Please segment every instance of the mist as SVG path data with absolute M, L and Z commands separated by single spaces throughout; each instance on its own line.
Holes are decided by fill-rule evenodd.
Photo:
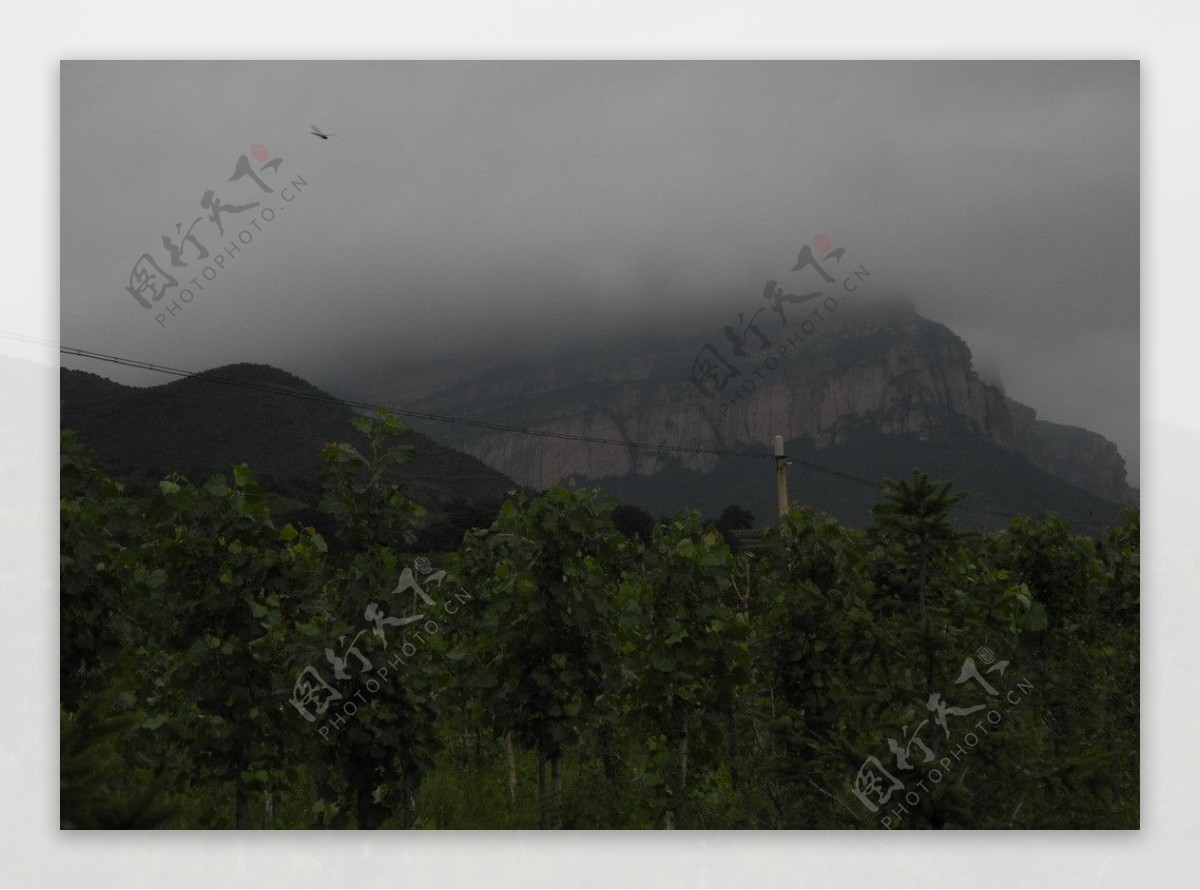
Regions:
M 950 327 L 970 344 L 980 370 L 1047 420 L 1084 426 L 1116 440 L 1137 485 L 1139 404 L 1139 71 L 1137 62 L 471 63 L 441 62 L 73 62 L 62 64 L 62 343 L 196 370 L 244 360 L 274 364 L 340 394 L 368 377 L 431 363 L 445 373 L 531 358 L 584 341 L 708 330 L 760 302 L 763 283 L 787 275 L 800 246 L 822 233 L 870 270 L 875 294 L 908 296 L 921 314 Z M 126 290 L 134 262 L 204 214 L 200 199 L 210 189 L 226 204 L 268 203 L 277 215 L 240 246 L 235 240 L 252 213 L 227 214 L 224 234 L 200 239 L 213 256 L 230 246 L 223 267 L 172 316 L 141 307 Z M 281 164 L 261 176 L 276 187 L 270 195 L 233 176 L 236 162 L 256 145 Z M 68 360 L 66 364 L 136 383 L 162 382 L 146 373 Z M 205 264 L 187 252 L 189 279 Z M 333 136 L 326 142 L 309 134 L 312 123 Z M 287 204 L 278 188 L 299 179 Z

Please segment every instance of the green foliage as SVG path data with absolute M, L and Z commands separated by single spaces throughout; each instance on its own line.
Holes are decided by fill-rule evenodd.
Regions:
M 128 755 L 127 740 L 139 730 L 144 716 L 131 708 L 130 697 L 106 692 L 92 696 L 73 714 L 61 713 L 60 786 L 60 826 L 65 829 L 128 829 L 165 827 L 178 811 L 178 805 L 170 798 L 169 777 L 139 765 Z
M 538 496 L 519 494 L 476 522 L 460 504 L 452 551 L 430 557 L 419 548 L 423 516 L 392 472 L 406 459 L 403 424 L 383 414 L 354 420 L 360 444 L 330 442 L 323 448 L 322 507 L 330 543 L 313 524 L 276 521 L 272 498 L 245 464 L 201 484 L 175 472 L 136 492 L 110 479 L 66 431 L 62 449 L 62 823 L 64 827 L 603 828 L 879 828 L 1104 828 L 1138 826 L 1139 516 L 1132 510 L 1096 539 L 1075 535 L 1059 516 L 1018 517 L 1003 531 L 966 537 L 949 520 L 959 495 L 919 473 L 887 485 L 866 533 L 798 509 L 764 534 L 746 532 L 736 553 L 722 535 L 747 518 L 732 510 L 714 527 L 692 510 L 655 525 L 588 490 L 557 488 Z M 854 793 L 872 760 L 909 784 L 923 777 L 927 788 L 896 815 L 897 795 L 873 813 Z M 311 667 L 340 697 L 301 706 L 299 681 Z
M 60 678 L 62 702 L 73 708 L 87 691 L 94 691 L 102 684 L 106 671 L 132 639 L 135 605 L 125 580 L 135 567 L 130 550 L 137 530 L 137 506 L 125 495 L 124 488 L 95 467 L 91 452 L 79 444 L 72 432 L 64 430 L 61 441 L 60 508 Z
M 320 509 L 332 518 L 338 530 L 339 539 L 350 549 L 363 549 L 378 545 L 408 545 L 415 541 L 418 526 L 415 520 L 424 515 L 424 509 L 408 500 L 400 484 L 387 481 L 389 470 L 412 457 L 413 449 L 397 441 L 405 429 L 402 422 L 381 410 L 378 418 L 355 417 L 352 422 L 355 429 L 366 437 L 368 451 L 364 455 L 352 444 L 345 442 L 328 442 L 321 451 L 325 467 L 322 477 L 323 496 Z
M 699 783 L 707 782 L 736 749 L 735 701 L 747 679 L 749 615 L 734 582 L 734 558 L 723 538 L 714 530 L 703 526 L 698 512 L 692 511 L 657 529 L 636 570 L 626 573 L 621 587 L 623 598 L 621 648 L 625 664 L 627 715 L 642 743 L 635 748 L 632 761 L 649 810 L 663 813 L 668 826 L 684 826 L 693 808 L 689 798 Z
M 253 467 L 259 480 L 276 495 L 272 512 L 300 527 L 314 523 L 321 493 L 320 480 L 322 443 L 338 439 L 366 451 L 366 438 L 350 427 L 355 413 L 303 379 L 279 369 L 258 364 L 237 364 L 214 369 L 199 376 L 147 387 L 124 386 L 91 373 L 61 369 L 62 426 L 78 431 L 79 439 L 95 449 L 108 473 L 131 489 L 154 485 L 172 469 L 201 480 L 244 461 Z M 400 438 L 415 451 L 412 459 L 391 468 L 388 481 L 405 485 L 408 495 L 429 508 L 456 498 L 496 500 L 517 486 L 512 480 L 478 460 L 409 429 Z M 280 397 L 279 391 L 293 392 L 300 397 Z
M 322 453 L 324 461 L 322 509 L 332 518 L 338 537 L 349 549 L 341 555 L 331 583 L 325 586 L 324 606 L 337 618 L 323 628 L 330 654 L 341 653 L 344 645 L 353 645 L 363 631 L 367 607 L 401 591 L 396 579 L 402 576 L 402 552 L 416 540 L 423 509 L 409 500 L 400 485 L 387 481 L 389 470 L 409 458 L 412 450 L 400 443 L 404 424 L 381 409 L 378 418 L 355 417 L 352 424 L 368 441 L 365 454 L 348 443 L 327 443 Z M 415 817 L 414 800 L 423 776 L 429 770 L 435 738 L 435 668 L 425 659 L 416 659 L 373 691 L 360 683 L 353 693 L 363 705 L 369 692 L 374 705 L 357 710 L 324 747 L 311 771 L 321 797 L 313 807 L 322 824 L 341 828 L 352 813 L 358 828 L 380 828 L 392 810 L 399 810 L 403 827 L 410 827 Z M 364 658 L 383 666 L 386 651 L 381 648 Z M 407 630 L 393 639 L 393 649 L 410 645 Z M 416 607 L 418 591 L 412 588 L 412 605 Z
M 497 520 L 487 532 L 476 532 L 465 539 L 458 571 L 469 588 L 480 592 L 484 601 L 465 646 L 472 654 L 467 682 L 477 693 L 498 734 L 512 734 L 519 745 L 537 752 L 539 779 L 547 761 L 557 778 L 564 749 L 578 742 L 586 717 L 581 714 L 605 693 L 605 668 L 612 663 L 612 593 L 610 565 L 621 544 L 610 519 L 613 503 L 599 501 L 591 492 L 557 489 L 531 501 L 523 496 L 504 505 Z M 555 821 L 561 818 L 560 800 L 556 794 Z
M 304 597 L 312 595 L 322 575 L 326 542 L 315 530 L 277 529 L 271 521 L 263 492 L 248 467 L 235 467 L 231 480 L 217 475 L 200 487 L 177 475 L 164 480 L 144 515 L 146 537 L 139 551 L 140 566 L 131 582 L 146 607 L 139 623 L 142 633 L 127 665 L 147 708 L 157 715 L 149 728 L 162 737 L 163 762 L 180 769 L 189 764 L 193 780 L 236 783 L 236 825 L 244 828 L 248 796 L 281 780 L 285 771 L 276 754 L 294 733 L 285 713 L 273 704 L 281 660 L 287 653 Z

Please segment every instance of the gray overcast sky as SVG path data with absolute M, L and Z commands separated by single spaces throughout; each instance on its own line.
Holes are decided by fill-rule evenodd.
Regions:
M 1139 412 L 1139 64 L 1111 62 L 510 63 L 384 62 L 63 63 L 62 72 L 62 343 L 196 370 L 236 361 L 270 362 L 330 389 L 408 360 L 443 357 L 458 364 L 486 351 L 517 357 L 603 330 L 687 332 L 730 322 L 759 301 L 764 280 L 785 275 L 802 243 L 823 232 L 870 269 L 879 291 L 909 295 L 919 311 L 965 337 L 982 372 L 1048 420 L 1085 426 L 1116 440 L 1137 484 Z M 200 197 L 211 188 L 224 205 L 261 200 L 278 213 L 164 328 L 124 290 L 134 263 L 146 251 L 186 283 L 203 267 L 186 248 L 187 269 L 172 270 L 160 238 L 204 215 Z M 229 183 L 237 158 L 257 143 L 283 164 L 261 175 L 271 185 L 300 176 L 309 184 L 288 205 L 244 179 Z M 235 238 L 256 210 L 226 215 L 224 239 L 206 217 L 193 230 L 212 253 Z M 160 378 L 88 362 L 68 364 L 131 382 L 160 382 Z M 310 122 L 335 135 L 327 143 L 308 135 Z

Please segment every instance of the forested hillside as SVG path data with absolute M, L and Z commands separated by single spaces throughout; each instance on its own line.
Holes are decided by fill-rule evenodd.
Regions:
M 267 503 L 275 519 L 303 526 L 319 520 L 321 449 L 327 441 L 340 440 L 364 448 L 367 440 L 351 426 L 354 410 L 300 377 L 270 366 L 245 363 L 221 367 L 187 378 L 145 388 L 126 386 L 88 372 L 60 369 L 61 425 L 74 431 L 81 443 L 95 450 L 99 462 L 133 493 L 153 491 L 168 472 L 180 472 L 199 482 L 242 462 L 254 467 L 256 477 L 268 492 Z M 420 542 L 422 547 L 450 548 L 473 523 L 490 524 L 505 496 L 519 487 L 516 483 L 474 458 L 447 447 L 407 428 L 397 437 L 407 459 L 387 467 L 385 481 L 403 485 L 406 494 L 428 511 Z
M 96 450 L 105 466 L 122 475 L 161 477 L 169 471 L 181 472 L 200 478 L 242 462 L 249 463 L 277 494 L 285 494 L 307 506 L 319 497 L 320 448 L 328 440 L 343 439 L 362 446 L 361 435 L 348 425 L 355 412 L 309 382 L 272 366 L 245 363 L 215 368 L 195 376 L 145 388 L 129 387 L 88 372 L 61 369 L 62 425 L 77 432 L 81 441 Z M 437 443 L 418 432 L 406 428 L 400 440 L 410 450 L 409 459 L 393 469 L 392 481 L 404 484 L 409 495 L 426 506 L 464 500 L 494 499 L 517 487 L 510 479 L 474 458 Z
M 62 826 L 67 827 L 480 828 L 1136 828 L 1139 823 L 1139 522 L 1136 507 L 1096 538 L 1077 535 L 1058 516 L 1016 517 L 1001 531 L 963 534 L 948 519 L 959 493 L 917 472 L 883 485 L 864 531 L 800 509 L 736 550 L 696 512 L 682 512 L 644 534 L 621 534 L 612 520 L 615 502 L 585 488 L 512 495 L 493 521 L 436 551 L 417 546 L 427 516 L 391 473 L 405 458 L 403 425 L 383 414 L 358 418 L 318 454 L 319 514 L 310 525 L 278 522 L 252 466 L 240 464 L 208 479 L 164 471 L 151 491 L 133 491 L 114 480 L 69 430 L 63 433 L 61 492 Z

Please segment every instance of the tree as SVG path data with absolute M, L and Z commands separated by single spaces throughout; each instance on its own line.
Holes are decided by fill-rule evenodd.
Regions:
M 732 504 L 724 509 L 715 523 L 716 528 L 735 552 L 738 550 L 738 540 L 733 531 L 754 529 L 754 516 L 750 510 Z
M 615 528 L 623 535 L 631 540 L 636 537 L 644 543 L 650 541 L 656 522 L 650 514 L 638 506 L 629 504 L 621 504 L 613 509 L 611 516 Z
M 950 518 L 951 509 L 966 496 L 960 493 L 951 494 L 951 483 L 934 481 L 915 469 L 909 480 L 886 480 L 884 486 L 884 500 L 870 511 L 877 522 L 868 530 L 883 552 L 883 557 L 876 570 L 876 577 L 892 588 L 904 601 L 917 603 L 925 665 L 926 695 L 932 694 L 935 668 L 940 649 L 929 610 L 929 598 L 945 593 L 944 571 L 955 555 L 955 546 L 959 539 Z
M 753 528 L 755 519 L 753 513 L 749 510 L 735 505 L 731 505 L 724 508 L 715 525 L 721 530 L 744 530 Z
M 400 554 L 415 543 L 424 509 L 407 499 L 400 485 L 387 481 L 389 469 L 408 458 L 412 449 L 396 444 L 405 426 L 382 409 L 377 418 L 355 417 L 353 426 L 367 437 L 367 455 L 347 443 L 327 443 L 321 455 L 324 461 L 322 509 L 333 518 L 337 536 L 348 548 L 338 561 L 332 583 L 325 586 L 324 603 L 333 619 L 320 626 L 328 660 L 350 660 L 350 649 L 368 626 L 368 612 L 407 623 L 408 618 L 397 618 L 426 593 Z M 345 690 L 354 713 L 345 704 L 325 726 L 329 732 L 325 759 L 312 767 L 321 798 L 317 811 L 330 825 L 341 826 L 352 812 L 359 828 L 377 828 L 397 808 L 404 828 L 414 825 L 417 791 L 432 762 L 436 716 L 432 680 L 421 659 L 406 660 L 402 671 L 394 664 L 388 676 L 361 678 L 368 661 L 378 675 L 381 664 L 391 664 L 410 647 L 409 636 L 421 633 L 422 627 L 405 623 L 391 641 L 390 660 L 382 647 L 354 662 L 360 675 L 349 678 L 356 686 Z M 310 629 L 310 641 L 318 642 Z
M 700 778 L 709 779 L 720 766 L 736 772 L 734 705 L 746 677 L 748 618 L 733 586 L 733 555 L 721 537 L 703 524 L 697 511 L 681 513 L 672 523 L 658 527 L 639 570 L 626 574 L 621 595 L 634 601 L 641 619 L 632 627 L 626 626 L 623 649 L 632 686 L 628 691 L 631 713 L 638 726 L 633 755 L 652 806 L 661 814 L 666 828 L 685 827 L 693 807 L 689 796 Z
M 314 526 L 278 523 L 270 496 L 246 465 L 199 483 L 177 474 L 127 487 L 107 476 L 66 430 L 63 436 L 61 500 L 62 827 L 248 826 L 262 798 L 263 825 L 505 827 L 534 824 L 534 797 L 516 794 L 518 775 L 536 763 L 538 824 L 547 827 L 725 827 L 1126 828 L 1138 825 L 1139 515 L 1129 509 L 1102 536 L 1084 538 L 1058 516 L 1015 517 L 1004 531 L 959 536 L 948 521 L 958 494 L 920 474 L 887 485 L 866 532 L 796 509 L 738 554 L 693 510 L 647 527 L 647 515 L 587 491 L 564 489 L 512 498 L 490 520 L 463 503 L 442 507 L 443 528 L 472 526 L 436 566 L 415 552 L 423 511 L 393 482 L 401 423 L 385 414 L 355 420 L 368 445 L 327 444 L 322 504 L 338 546 L 332 553 Z M 903 781 L 904 793 L 880 800 L 882 769 Z M 721 515 L 730 527 L 748 520 L 732 507 Z
M 186 750 L 193 783 L 234 784 L 234 826 L 247 828 L 251 795 L 271 788 L 291 768 L 278 754 L 294 737 L 294 725 L 277 703 L 288 630 L 299 620 L 302 603 L 319 588 L 326 542 L 313 529 L 275 528 L 265 503 L 265 494 L 246 465 L 235 467 L 231 483 L 220 475 L 197 487 L 180 475 L 164 480 L 146 510 L 138 566 L 130 582 L 138 600 L 146 605 L 141 614 L 140 637 L 131 654 L 142 700 L 151 715 L 142 725 L 158 737 L 157 747 L 162 764 L 182 769 L 181 757 Z
M 618 540 L 611 522 L 612 499 L 601 500 L 594 492 L 556 488 L 531 501 L 523 495 L 505 504 L 491 529 L 467 537 L 462 565 L 465 584 L 483 592 L 484 600 L 472 643 L 475 652 L 473 680 L 500 736 L 512 733 L 518 744 L 537 753 L 541 824 L 562 825 L 562 759 L 564 750 L 576 741 L 598 696 L 604 691 L 606 669 L 611 666 L 611 568 Z M 554 807 L 552 819 L 546 816 L 545 767 L 550 765 Z
M 135 621 L 131 617 L 138 604 L 132 600 L 125 580 L 133 570 L 134 558 L 132 550 L 137 538 L 138 506 L 125 495 L 124 488 L 95 466 L 93 452 L 79 443 L 71 430 L 61 431 L 60 474 L 60 683 L 62 706 L 72 712 L 84 698 L 111 683 L 121 655 L 134 638 Z
M 860 750 L 872 747 L 891 710 L 910 693 L 902 672 L 896 670 L 895 627 L 883 618 L 889 612 L 864 570 L 870 553 L 863 535 L 803 509 L 793 509 L 767 535 L 768 567 L 753 614 L 754 679 L 767 743 L 754 752 L 750 774 L 755 782 L 762 827 L 858 827 L 862 817 L 841 800 L 840 792 L 861 762 Z M 842 802 L 840 807 L 829 807 L 829 797 Z
M 173 776 L 138 767 L 129 756 L 128 741 L 142 723 L 145 716 L 132 709 L 132 696 L 119 696 L 110 691 L 92 695 L 74 714 L 60 713 L 60 826 L 65 829 L 140 829 L 165 827 L 179 812 L 169 790 Z

